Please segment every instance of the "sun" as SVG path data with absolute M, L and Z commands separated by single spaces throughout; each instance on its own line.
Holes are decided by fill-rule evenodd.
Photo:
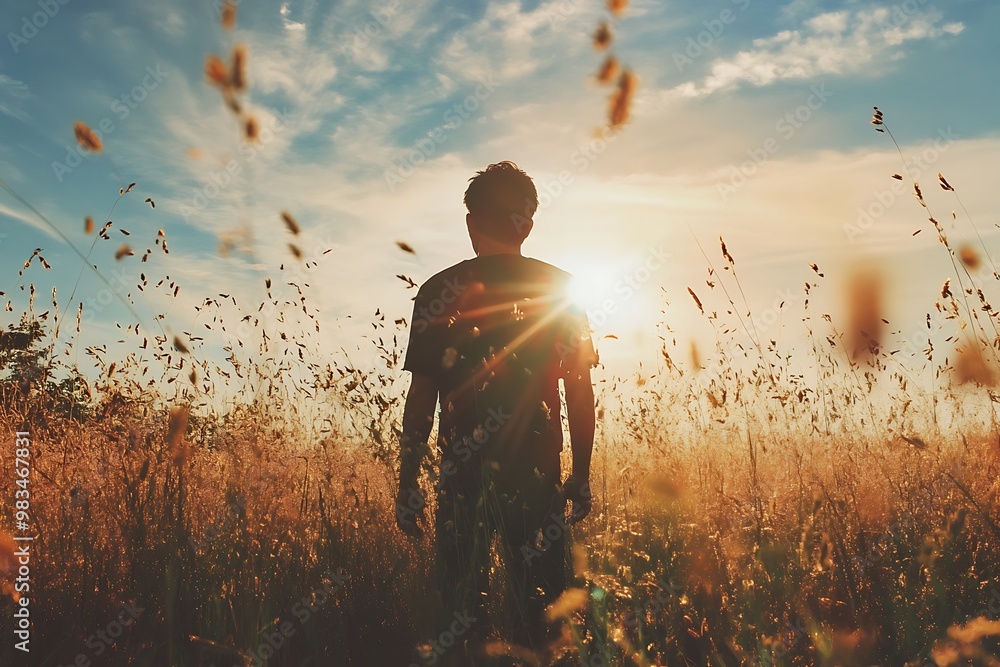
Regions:
M 613 285 L 616 279 L 612 271 L 606 267 L 590 265 L 582 271 L 574 272 L 567 288 L 567 296 L 572 304 L 582 308 L 589 313 L 600 308 L 605 294 Z
M 596 258 L 580 258 L 565 265 L 573 276 L 566 291 L 569 301 L 586 312 L 592 331 L 598 335 L 630 336 L 652 321 L 653 314 L 650 310 L 649 293 L 657 290 L 654 286 L 641 284 L 625 263 Z

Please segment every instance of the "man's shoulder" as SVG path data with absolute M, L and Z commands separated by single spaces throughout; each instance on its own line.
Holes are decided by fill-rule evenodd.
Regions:
M 524 267 L 520 277 L 529 281 L 539 293 L 562 295 L 566 294 L 573 276 L 568 272 L 547 262 L 533 258 L 524 257 Z
M 523 258 L 529 262 L 533 270 L 545 275 L 555 282 L 566 282 L 572 279 L 572 275 L 568 272 L 556 266 L 544 261 L 529 257 Z
M 418 296 L 422 298 L 433 298 L 443 291 L 461 290 L 469 283 L 480 279 L 489 280 L 488 276 L 499 267 L 485 268 L 477 263 L 476 258 L 461 261 L 434 274 L 422 283 L 418 291 Z M 529 276 L 532 283 L 540 286 L 563 287 L 572 279 L 572 275 L 566 271 L 549 263 L 531 257 L 519 256 L 514 265 L 506 264 L 507 269 L 512 272 L 506 275 L 508 279 L 520 282 Z M 504 262 L 512 261 L 506 258 Z
M 454 289 L 461 284 L 463 279 L 468 275 L 471 260 L 466 259 L 439 271 L 428 278 L 419 286 L 418 293 L 418 297 L 427 297 L 432 294 L 436 295 L 444 289 Z

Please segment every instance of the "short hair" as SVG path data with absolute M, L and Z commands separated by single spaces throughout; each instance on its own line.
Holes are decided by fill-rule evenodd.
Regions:
M 482 231 L 493 238 L 503 241 L 520 241 L 526 237 L 525 224 L 534 214 L 538 206 L 537 191 L 531 178 L 512 161 L 503 161 L 488 166 L 469 179 L 470 183 L 464 195 L 464 202 L 469 212 L 483 223 Z

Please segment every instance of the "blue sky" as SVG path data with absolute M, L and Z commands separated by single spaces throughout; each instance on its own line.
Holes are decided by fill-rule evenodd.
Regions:
M 410 293 L 396 273 L 421 280 L 470 254 L 461 199 L 468 178 L 491 161 L 515 160 L 547 195 L 524 251 L 580 274 L 598 332 L 619 334 L 621 347 L 606 343 L 607 358 L 633 359 L 656 349 L 654 322 L 664 316 L 681 341 L 706 334 L 686 289 L 689 285 L 721 311 L 725 297 L 706 286 L 706 264 L 695 238 L 719 267 L 718 236 L 725 236 L 752 311 L 764 314 L 778 300 L 788 301 L 767 337 L 801 335 L 801 289 L 816 261 L 828 276 L 814 295 L 818 309 L 838 309 L 839 283 L 853 261 L 866 261 L 886 271 L 888 317 L 902 340 L 919 326 L 952 268 L 912 195 L 891 191 L 902 165 L 890 141 L 868 125 L 872 104 L 879 104 L 940 219 L 958 205 L 934 185 L 939 170 L 957 187 L 991 254 L 999 251 L 994 177 L 1000 95 L 995 74 L 1000 5 L 986 1 L 918 2 L 634 2 L 613 22 L 613 53 L 639 77 L 630 121 L 621 132 L 594 139 L 605 120 L 609 90 L 592 79 L 603 57 L 590 44 L 594 27 L 609 14 L 600 1 L 453 3 L 240 1 L 236 29 L 224 31 L 213 2 L 50 2 L 7 0 L 0 18 L 0 176 L 86 254 L 94 239 L 83 231 L 88 214 L 101 226 L 121 187 L 139 183 L 114 209 L 111 240 L 97 242 L 90 259 L 123 297 L 130 292 L 147 331 L 160 311 L 166 334 L 194 330 L 203 298 L 228 293 L 247 306 L 228 315 L 237 320 L 265 297 L 265 277 L 275 279 L 274 295 L 298 298 L 292 282 L 303 283 L 324 333 L 310 341 L 319 356 L 353 342 L 377 306 L 394 317 L 408 314 Z M 0 189 L 2 282 L 16 314 L 27 306 L 27 293 L 15 289 L 18 268 L 39 246 L 53 270 L 33 264 L 25 274 L 47 304 L 54 285 L 64 306 L 81 270 L 81 260 L 22 203 Z M 241 141 L 240 126 L 203 74 L 207 53 L 227 54 L 239 42 L 249 50 L 249 88 L 244 105 L 265 131 L 255 145 Z M 75 294 L 90 315 L 80 345 L 111 342 L 135 317 L 107 295 L 101 278 L 85 270 Z M 74 122 L 106 127 L 103 152 L 60 167 L 75 152 Z M 141 295 L 133 288 L 140 272 L 182 286 L 176 300 L 149 288 Z M 643 280 L 625 304 L 612 287 L 638 270 Z M 304 229 L 297 240 L 288 235 L 278 215 L 290 211 Z M 206 345 L 219 357 L 227 335 L 203 330 Z M 957 242 L 976 236 L 961 216 L 950 233 Z M 671 256 L 647 276 L 639 268 L 657 252 Z M 169 256 L 152 245 L 160 228 L 169 240 Z M 113 253 L 125 241 L 137 252 L 117 262 Z M 859 210 L 877 210 L 880 197 L 886 211 L 859 223 Z M 286 247 L 293 240 L 306 257 L 297 262 Z M 397 239 L 414 246 L 416 256 L 399 251 Z M 140 264 L 145 247 L 157 250 Z

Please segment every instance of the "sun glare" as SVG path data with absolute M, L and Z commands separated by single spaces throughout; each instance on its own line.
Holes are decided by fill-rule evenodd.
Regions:
M 568 264 L 568 270 L 574 275 L 568 288 L 568 298 L 579 307 L 586 311 L 590 325 L 595 334 L 623 336 L 633 334 L 652 322 L 648 293 L 656 290 L 654 286 L 641 284 L 631 272 L 624 269 L 619 263 L 590 258 Z
M 613 280 L 613 276 L 607 271 L 594 271 L 582 273 L 575 273 L 568 287 L 568 297 L 573 304 L 583 308 L 589 312 L 600 305 L 599 296 Z

